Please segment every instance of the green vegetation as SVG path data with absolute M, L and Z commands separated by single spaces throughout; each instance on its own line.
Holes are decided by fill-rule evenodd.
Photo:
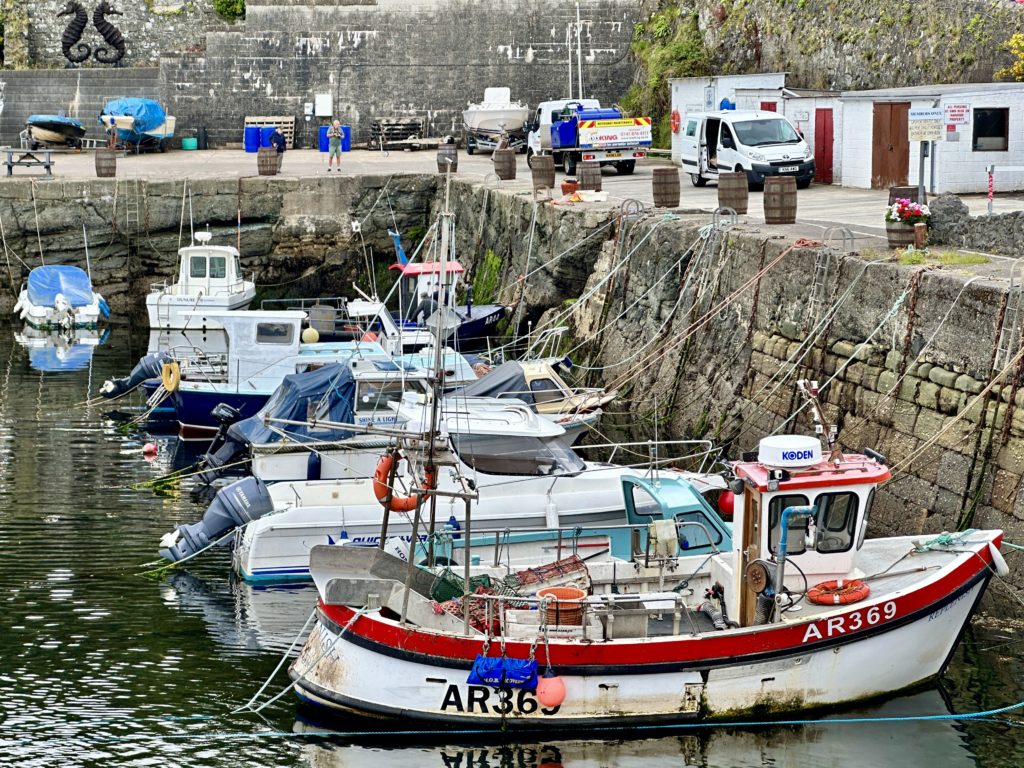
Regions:
M 995 73 L 996 77 L 1004 79 L 1010 79 L 1018 81 L 1024 81 L 1024 33 L 1015 33 L 1003 44 L 1003 48 L 1009 52 L 1013 58 L 1013 62 L 1007 67 L 1001 69 Z
M 492 303 L 496 300 L 498 291 L 502 264 L 501 258 L 492 250 L 488 249 L 480 262 L 476 265 L 473 283 L 473 301 L 478 304 L 487 304 Z
M 636 24 L 631 50 L 644 76 L 629 91 L 622 101 L 623 108 L 632 115 L 652 116 L 655 146 L 666 148 L 671 144 L 670 116 L 671 110 L 671 96 L 667 81 L 671 77 L 696 76 L 710 74 L 710 58 L 699 26 L 697 12 L 690 10 L 684 11 L 675 3 L 663 0 L 661 9 L 652 15 L 646 23 Z
M 230 21 L 234 21 L 245 16 L 245 0 L 213 0 L 213 6 L 219 15 Z
M 897 251 L 895 258 L 902 265 L 928 265 L 955 266 L 974 265 L 990 263 L 991 258 L 980 254 L 957 251 L 933 250 L 926 249 L 922 250 L 915 250 Z

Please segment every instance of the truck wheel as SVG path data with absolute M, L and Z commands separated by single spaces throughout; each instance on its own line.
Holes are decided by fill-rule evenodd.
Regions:
M 560 153 L 552 153 L 555 168 L 560 171 L 564 171 L 564 155 Z
M 691 173 L 690 176 L 693 187 L 704 187 L 707 183 L 707 179 L 703 178 L 699 173 L 697 174 Z
M 807 189 L 811 184 L 812 179 L 807 179 L 803 180 L 797 180 L 797 189 Z
M 576 176 L 577 159 L 575 155 L 571 154 L 567 154 L 565 157 L 565 171 L 567 176 Z
M 634 173 L 636 161 L 634 160 L 627 161 L 621 161 L 616 163 L 615 165 L 617 173 L 621 175 L 629 175 Z
M 467 140 L 467 144 L 466 149 L 467 155 L 471 156 L 475 154 L 476 150 L 476 147 L 474 142 Z
M 532 168 L 532 162 L 534 155 L 532 148 L 527 148 L 526 153 L 526 159 L 528 167 Z

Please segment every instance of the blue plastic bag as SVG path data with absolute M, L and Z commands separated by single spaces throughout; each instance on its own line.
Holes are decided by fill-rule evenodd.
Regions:
M 530 690 L 536 689 L 538 678 L 536 661 L 531 659 L 521 660 L 508 658 L 504 656 L 491 658 L 478 654 L 474 662 L 467 680 L 468 685 L 482 685 L 498 688 L 518 688 Z

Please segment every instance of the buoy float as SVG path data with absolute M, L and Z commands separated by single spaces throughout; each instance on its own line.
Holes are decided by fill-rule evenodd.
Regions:
M 670 123 L 671 129 L 673 133 L 679 133 L 681 126 L 681 118 L 680 114 L 678 110 L 672 110 L 670 118 Z
M 820 605 L 839 605 L 848 604 L 860 601 L 870 596 L 870 587 L 866 582 L 858 580 L 833 580 L 819 583 L 807 591 L 807 597 L 811 602 Z
M 181 376 L 180 367 L 177 361 L 170 361 L 164 363 L 161 370 L 161 384 L 168 393 L 172 393 L 177 390 L 181 380 Z
M 311 344 L 319 342 L 319 332 L 316 328 L 310 327 L 306 327 L 301 334 L 301 339 L 302 343 Z
M 558 707 L 565 701 L 566 691 L 564 681 L 549 668 L 538 680 L 536 691 L 537 698 L 541 705 L 547 708 Z
M 401 460 L 401 455 L 396 453 L 386 453 L 378 463 L 374 473 L 373 484 L 374 493 L 377 499 L 388 511 L 399 512 L 407 512 L 415 510 L 418 502 L 418 495 L 400 496 L 392 494 L 390 501 L 388 503 L 389 486 L 392 470 L 396 462 Z M 433 490 L 436 486 L 436 470 L 427 468 L 421 489 L 425 491 Z
M 719 495 L 717 506 L 719 512 L 723 517 L 732 518 L 734 513 L 735 495 L 732 491 L 726 490 Z
M 143 453 L 147 455 L 155 455 L 158 451 L 158 445 L 154 442 L 147 442 L 143 447 Z
M 377 342 L 378 338 L 377 334 L 371 331 L 368 331 L 361 336 L 360 339 L 361 342 Z

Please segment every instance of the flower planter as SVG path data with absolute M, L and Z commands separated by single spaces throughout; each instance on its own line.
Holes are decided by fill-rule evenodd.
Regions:
M 886 222 L 886 231 L 889 248 L 895 249 L 913 246 L 915 242 L 915 230 L 913 225 L 900 222 Z
M 575 179 L 571 180 L 567 179 L 561 182 L 561 190 L 563 195 L 570 195 L 574 193 L 578 190 L 578 183 Z

